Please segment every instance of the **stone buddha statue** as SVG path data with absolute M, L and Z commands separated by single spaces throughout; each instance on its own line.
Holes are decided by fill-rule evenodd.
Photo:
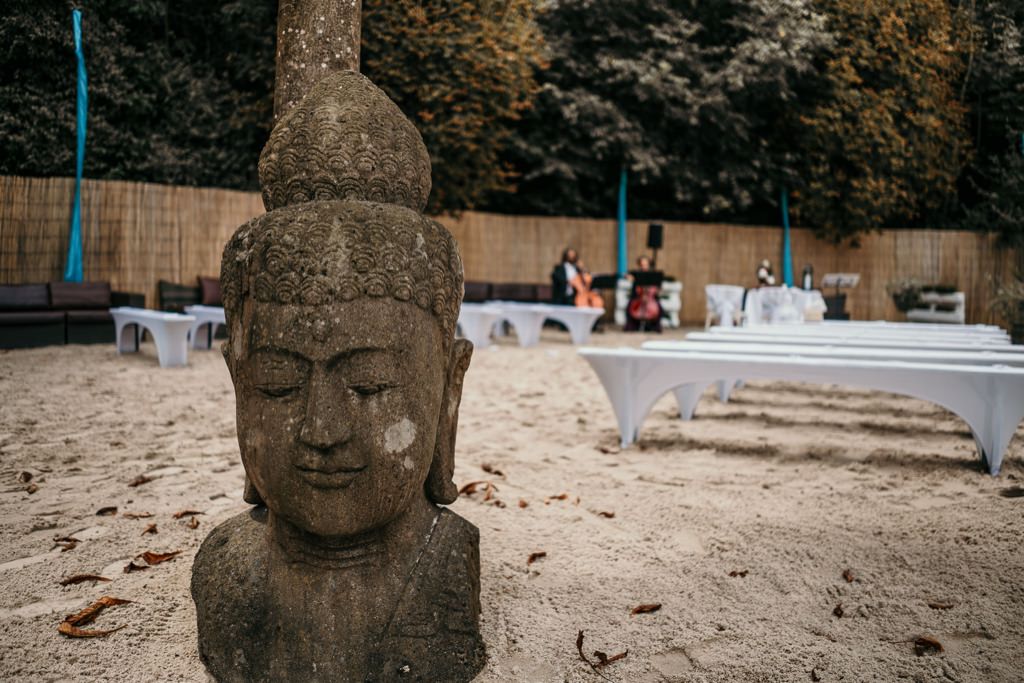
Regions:
M 486 657 L 479 633 L 479 557 L 477 528 L 443 507 L 458 496 L 452 479 L 455 437 L 463 379 L 473 346 L 453 336 L 462 294 L 462 263 L 454 240 L 443 226 L 421 215 L 430 187 L 430 161 L 417 130 L 382 92 L 355 71 L 325 76 L 276 126 L 259 162 L 266 214 L 239 228 L 224 250 L 221 278 L 229 335 L 223 350 L 236 391 L 238 440 L 246 475 L 245 499 L 255 507 L 217 527 L 203 543 L 194 563 L 192 590 L 197 612 L 200 657 L 218 681 L 469 681 L 480 671 Z

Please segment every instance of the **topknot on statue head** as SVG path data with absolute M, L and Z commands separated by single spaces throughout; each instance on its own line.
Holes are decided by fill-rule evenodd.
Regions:
M 429 155 L 418 131 L 386 94 L 358 72 L 344 71 L 327 75 L 315 85 L 300 103 L 279 120 L 261 154 L 258 171 L 267 211 L 314 200 L 358 200 L 403 206 L 418 212 L 424 211 L 431 188 L 431 169 Z

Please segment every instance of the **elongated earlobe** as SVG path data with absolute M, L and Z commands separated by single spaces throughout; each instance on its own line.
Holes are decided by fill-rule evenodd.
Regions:
M 243 498 L 245 502 L 253 505 L 264 506 L 265 503 L 261 495 L 247 475 L 246 474 L 244 483 Z
M 464 339 L 456 339 L 451 351 L 446 387 L 442 399 L 433 458 L 425 486 L 428 499 L 433 503 L 445 505 L 454 502 L 458 496 L 458 490 L 453 480 L 454 470 L 454 453 L 460 403 L 462 394 L 464 375 L 469 366 L 473 350 L 472 343 Z

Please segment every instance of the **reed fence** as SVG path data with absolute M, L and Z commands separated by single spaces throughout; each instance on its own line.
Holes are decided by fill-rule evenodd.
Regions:
M 197 277 L 218 274 L 223 245 L 238 226 L 264 211 L 258 193 L 129 182 L 85 180 L 82 189 L 83 260 L 86 280 L 108 280 L 116 290 L 145 293 L 148 306 L 155 306 L 158 279 L 194 284 Z M 816 239 L 808 229 L 794 228 L 791 236 L 796 277 L 805 264 L 812 264 L 817 281 L 827 272 L 860 272 L 861 284 L 848 292 L 848 308 L 857 319 L 902 319 L 885 291 L 887 284 L 910 276 L 926 282 L 952 284 L 966 293 L 969 322 L 993 322 L 988 306 L 994 282 L 1010 278 L 1021 263 L 1021 254 L 999 247 L 992 235 L 952 230 L 888 230 L 864 236 L 860 248 L 838 247 Z M 440 218 L 459 242 L 469 281 L 548 283 L 550 272 L 565 246 L 575 247 L 592 273 L 612 272 L 616 264 L 616 232 L 614 220 L 516 216 L 469 212 L 457 218 Z M 61 278 L 67 246 L 74 179 L 0 176 L 0 283 L 45 282 Z M 753 285 L 757 261 L 769 257 L 778 268 L 782 237 L 781 228 L 664 221 L 664 249 L 658 253 L 658 266 L 684 283 L 682 320 L 693 323 L 704 320 L 704 284 L 715 283 Z M 647 221 L 636 220 L 628 223 L 630 260 L 645 252 Z

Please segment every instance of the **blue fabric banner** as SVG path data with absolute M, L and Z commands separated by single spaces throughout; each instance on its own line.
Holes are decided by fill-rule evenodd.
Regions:
M 784 231 L 782 255 L 782 273 L 785 286 L 792 287 L 794 283 L 793 274 L 793 263 L 791 246 L 790 227 L 788 204 L 788 195 L 787 190 L 783 187 L 781 195 L 781 206 Z
M 627 273 L 628 267 L 628 250 L 627 229 L 626 225 L 627 221 L 627 171 L 624 166 L 621 171 L 618 198 L 618 275 L 623 276 Z
M 70 229 L 70 236 L 64 277 L 64 281 L 79 282 L 83 281 L 81 214 L 81 183 L 83 172 L 85 150 L 88 102 L 86 67 L 82 47 L 81 24 L 81 12 L 75 8 L 72 12 L 75 52 L 77 60 L 77 145 L 74 201 Z

